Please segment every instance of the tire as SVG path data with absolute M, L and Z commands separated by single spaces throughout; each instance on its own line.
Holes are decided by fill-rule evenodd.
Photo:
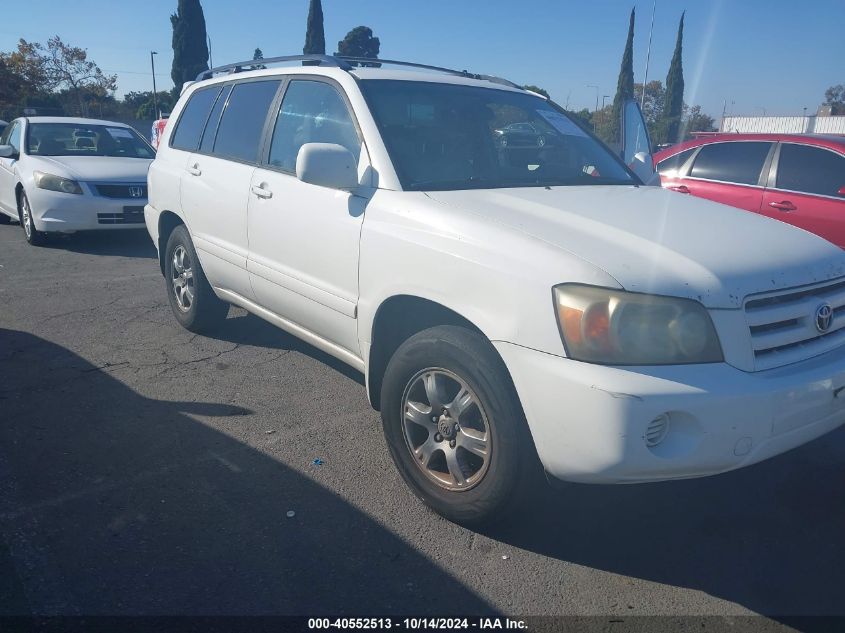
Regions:
M 197 333 L 207 332 L 225 320 L 229 306 L 215 295 L 203 271 L 188 231 L 184 224 L 175 228 L 168 239 L 165 251 L 165 284 L 171 308 L 177 320 L 185 329 Z
M 503 362 L 487 339 L 472 330 L 455 326 L 437 326 L 415 334 L 401 345 L 388 363 L 381 392 L 383 429 L 391 455 L 402 477 L 416 495 L 435 512 L 456 523 L 475 525 L 495 522 L 511 514 L 538 472 L 539 461 L 514 387 Z M 434 421 L 434 412 L 444 403 L 447 411 Z M 456 463 L 460 472 L 455 476 Z
M 43 245 L 46 241 L 46 235 L 36 229 L 34 222 L 30 205 L 26 193 L 21 191 L 19 200 L 21 228 L 23 228 L 26 241 L 31 245 L 36 246 Z

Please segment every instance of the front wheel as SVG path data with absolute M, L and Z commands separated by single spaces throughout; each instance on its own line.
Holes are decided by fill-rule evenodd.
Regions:
M 382 387 L 382 416 L 384 431 L 392 457 L 403 478 L 417 496 L 438 513 L 455 522 L 466 524 L 488 523 L 500 519 L 511 512 L 537 469 L 538 461 L 522 410 L 504 363 L 486 338 L 474 331 L 457 326 L 438 326 L 418 333 L 401 345 L 388 364 Z
M 20 217 L 21 225 L 24 231 L 26 240 L 30 245 L 39 246 L 43 244 L 46 240 L 45 234 L 37 230 L 35 226 L 31 207 L 26 193 L 22 191 L 20 195 L 19 203 L 20 207 Z
M 173 230 L 167 242 L 165 253 L 165 281 L 169 300 L 173 313 L 181 325 L 190 331 L 199 333 L 207 331 L 224 320 L 228 312 L 228 305 L 217 297 L 204 274 L 188 231 L 183 224 Z

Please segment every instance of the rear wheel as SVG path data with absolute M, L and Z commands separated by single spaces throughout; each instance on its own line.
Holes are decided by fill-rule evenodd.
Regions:
M 441 515 L 457 523 L 476 524 L 494 522 L 512 512 L 537 470 L 538 461 L 522 410 L 505 366 L 493 347 L 482 335 L 462 327 L 438 326 L 418 333 L 401 345 L 388 364 L 382 387 L 382 416 L 385 435 L 394 461 L 405 481 L 420 499 Z
M 174 229 L 168 240 L 165 252 L 165 278 L 169 301 L 177 321 L 188 330 L 199 333 L 206 331 L 217 325 L 225 319 L 228 312 L 228 305 L 217 297 L 207 280 L 201 266 L 187 229 L 183 224 Z
M 25 192 L 21 191 L 19 199 L 21 225 L 24 231 L 26 240 L 30 245 L 37 246 L 42 245 L 46 240 L 45 234 L 37 230 L 35 226 L 31 207 L 27 196 Z

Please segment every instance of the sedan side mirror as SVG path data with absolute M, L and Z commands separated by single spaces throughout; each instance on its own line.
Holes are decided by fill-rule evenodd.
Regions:
M 296 174 L 298 179 L 304 182 L 319 186 L 335 189 L 344 190 L 354 189 L 359 185 L 358 176 L 358 166 L 352 153 L 342 145 L 327 143 L 306 143 L 299 150 L 296 163 Z
M 19 155 L 18 151 L 14 147 L 10 145 L 0 145 L 0 158 L 18 159 Z

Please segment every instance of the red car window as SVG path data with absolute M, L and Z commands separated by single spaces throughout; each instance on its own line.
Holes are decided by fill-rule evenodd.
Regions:
M 831 196 L 839 196 L 838 191 L 845 186 L 845 158 L 828 150 L 815 147 L 793 144 L 783 144 L 780 153 L 776 185 L 777 189 L 782 189 L 812 194 Z
M 768 142 L 726 142 L 705 145 L 695 159 L 689 175 L 694 178 L 727 182 L 749 185 L 756 185 L 759 180 L 760 174 L 772 144 Z

